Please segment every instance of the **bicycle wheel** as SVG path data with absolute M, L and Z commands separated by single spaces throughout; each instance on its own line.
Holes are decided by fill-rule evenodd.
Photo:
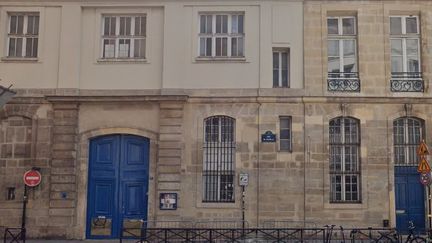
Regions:
M 426 243 L 426 239 L 422 237 L 418 236 L 410 240 L 410 243 Z

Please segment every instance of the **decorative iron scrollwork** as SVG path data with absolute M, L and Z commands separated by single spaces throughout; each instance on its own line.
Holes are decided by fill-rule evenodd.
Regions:
M 392 77 L 390 81 L 390 87 L 392 92 L 423 92 L 424 90 L 424 82 L 422 78 L 422 74 L 419 72 L 392 72 Z
M 353 92 L 360 92 L 360 82 L 359 78 L 358 73 L 345 73 L 335 72 L 331 72 L 329 73 L 328 74 L 328 91 L 332 91 Z

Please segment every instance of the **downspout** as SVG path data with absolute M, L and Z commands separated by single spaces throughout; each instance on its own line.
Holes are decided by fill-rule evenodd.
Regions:
M 305 104 L 304 97 L 302 97 L 303 113 L 303 135 L 304 153 L 303 174 L 303 211 L 304 209 L 303 216 L 303 226 L 306 227 L 306 218 L 307 220 L 306 211 L 306 164 L 309 160 L 310 156 L 310 148 L 309 150 L 310 143 L 310 139 L 309 135 L 307 138 L 306 133 L 306 108 Z
M 259 100 L 259 89 L 258 92 L 256 99 L 256 103 L 258 104 L 257 111 L 257 158 L 257 166 L 256 164 L 257 172 L 257 193 L 256 198 L 257 196 L 256 215 L 256 223 L 258 228 L 259 226 L 259 220 L 260 192 L 260 151 L 261 147 L 260 138 L 260 111 L 262 104 Z

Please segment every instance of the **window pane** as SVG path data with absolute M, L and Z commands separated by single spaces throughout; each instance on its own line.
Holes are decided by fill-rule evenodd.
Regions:
M 417 26 L 417 18 L 415 17 L 406 17 L 406 33 L 409 34 L 416 34 L 418 33 Z
M 17 30 L 17 34 L 21 34 L 25 33 L 23 32 L 24 16 L 20 15 L 22 16 L 18 16 L 18 21 Z
M 340 72 L 340 66 L 339 47 L 339 40 L 329 40 L 328 43 L 328 72 Z
M 337 35 L 338 33 L 338 19 L 328 18 L 327 20 L 328 34 L 333 34 Z
M 137 36 L 146 36 L 146 17 L 135 17 L 135 28 L 134 35 Z
M 216 15 L 216 33 L 228 33 L 228 16 L 226 15 Z
M 356 72 L 356 44 L 354 40 L 345 40 L 343 41 L 344 59 L 344 72 Z
M 232 15 L 232 27 L 231 32 L 234 33 L 238 33 L 238 16 L 236 15 Z
M 216 38 L 216 56 L 227 56 L 227 42 L 228 38 L 224 38 L 226 37 L 222 38 Z
M 104 39 L 104 48 L 103 57 L 106 58 L 114 58 L 115 56 L 115 40 L 113 39 Z
M 238 15 L 238 33 L 244 33 L 244 16 L 242 15 Z
M 118 57 L 121 58 L 129 57 L 130 47 L 130 39 L 121 39 L 120 38 L 119 43 Z
M 402 56 L 398 57 L 399 56 L 393 56 L 391 59 L 391 66 L 392 70 L 390 71 L 395 72 L 403 72 L 403 58 Z
M 17 56 L 16 55 L 16 38 L 10 38 L 9 41 L 9 49 L 8 54 L 9 52 L 8 56 L 13 57 Z
M 238 51 L 237 38 L 232 38 L 231 41 L 231 55 L 234 56 L 238 56 Z
M 346 35 L 354 35 L 355 33 L 355 19 L 353 18 L 344 18 L 342 19 L 343 29 L 343 34 Z
M 280 86 L 279 83 L 279 52 L 273 52 L 273 85 L 274 87 L 278 87 Z
M 33 33 L 34 23 L 34 16 L 28 16 L 27 30 L 27 34 L 31 34 Z
M 282 62 L 282 66 L 281 64 L 282 72 L 282 86 L 284 87 L 288 87 L 288 53 L 286 52 L 282 52 L 282 58 L 281 56 Z
M 419 53 L 418 48 L 419 50 L 418 39 L 407 39 L 406 41 L 407 55 L 412 56 L 417 56 Z
M 120 17 L 120 35 L 130 35 L 131 31 L 131 17 Z
M 329 40 L 328 43 L 328 56 L 339 56 L 339 40 Z
M 401 56 L 403 55 L 402 46 L 402 40 L 400 39 L 391 39 L 391 54 L 394 56 Z
M 402 34 L 402 26 L 401 21 L 402 21 L 401 17 L 390 17 L 390 34 L 396 35 L 398 34 Z
M 39 16 L 35 16 L 34 21 L 35 21 L 34 24 L 34 30 L 33 34 L 38 35 L 39 31 Z
M 139 58 L 145 58 L 145 39 L 135 39 L 134 44 L 134 57 Z
M 17 33 L 17 16 L 10 16 L 10 29 L 9 33 L 13 34 Z
M 408 56 L 407 59 L 407 66 L 408 72 L 419 72 L 420 70 L 418 57 L 416 56 Z
M 110 18 L 106 17 L 104 19 L 104 30 L 103 35 L 109 35 L 110 31 Z
M 207 38 L 206 41 L 206 56 L 212 56 L 212 38 Z

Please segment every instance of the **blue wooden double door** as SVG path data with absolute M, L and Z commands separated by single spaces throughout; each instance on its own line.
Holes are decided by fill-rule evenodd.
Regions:
M 149 139 L 142 137 L 131 135 L 111 135 L 94 138 L 90 142 L 89 171 L 88 189 L 87 220 L 86 236 L 90 239 L 98 239 L 119 238 L 122 226 L 129 227 L 139 227 L 142 221 L 147 219 L 149 160 Z
M 423 232 L 425 231 L 425 195 L 424 186 L 420 182 L 420 178 L 416 166 L 395 166 L 395 190 L 396 212 L 396 226 L 399 232 L 408 233 L 408 222 L 412 221 L 416 227 L 416 231 Z

